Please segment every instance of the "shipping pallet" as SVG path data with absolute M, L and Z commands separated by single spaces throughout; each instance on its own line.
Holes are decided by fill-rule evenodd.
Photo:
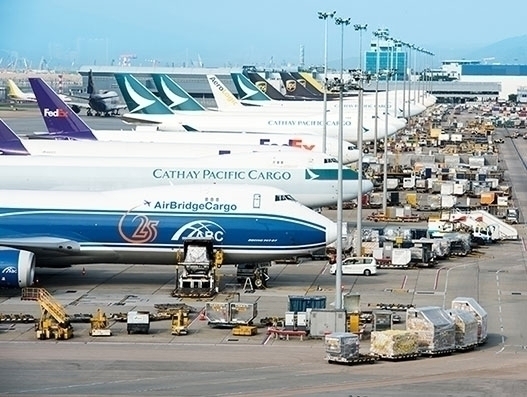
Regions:
M 328 355 L 326 355 L 326 360 L 331 364 L 343 364 L 347 365 L 368 364 L 374 364 L 380 358 L 376 355 L 368 354 L 360 354 L 359 356 L 352 358 L 347 358 L 339 357 Z
M 418 352 L 414 352 L 416 353 L 401 354 L 391 355 L 378 355 L 380 361 L 381 360 L 392 361 L 396 361 L 411 360 L 419 358 L 422 355 Z

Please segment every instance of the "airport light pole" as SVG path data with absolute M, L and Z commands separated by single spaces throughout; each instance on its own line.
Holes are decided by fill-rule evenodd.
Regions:
M 407 114 L 408 120 L 410 120 L 411 114 L 411 108 L 410 110 L 411 102 L 411 89 L 412 69 L 412 62 L 411 64 L 412 58 L 412 49 L 416 46 L 412 44 L 408 44 L 408 50 L 409 48 L 408 55 L 408 63 L 409 67 L 408 80 L 408 103 Z
M 356 239 L 354 242 L 354 256 L 362 256 L 362 203 L 363 163 L 362 155 L 363 151 L 362 127 L 363 121 L 363 81 L 365 80 L 369 83 L 370 79 L 370 75 L 365 73 L 361 70 L 352 70 L 351 73 L 352 78 L 357 86 L 358 90 L 358 124 L 357 129 L 362 132 L 358 134 L 357 145 L 360 155 L 359 155 L 357 171 L 358 175 L 357 211 L 356 226 Z
M 374 153 L 377 157 L 378 125 L 378 100 L 380 65 L 380 39 L 383 39 L 387 37 L 387 33 L 386 30 L 379 29 L 372 34 L 377 38 L 376 53 L 376 78 L 375 101 L 375 111 L 374 134 Z
M 363 54 L 362 49 L 362 36 L 363 36 L 362 32 L 367 30 L 367 24 L 355 24 L 354 26 L 354 30 L 359 32 L 359 64 L 358 69 L 362 71 L 362 58 Z
M 343 166 L 343 92 L 344 86 L 343 79 L 344 33 L 344 27 L 350 24 L 351 20 L 350 18 L 346 18 L 336 17 L 335 20 L 336 25 L 341 27 L 341 40 L 340 63 L 339 100 L 339 119 L 338 142 L 338 188 L 337 211 L 337 241 L 336 264 L 336 290 L 335 309 L 339 310 L 343 308 L 342 301 L 342 241 L 343 195 L 343 180 L 342 182 L 343 174 L 342 170 Z M 357 132 L 359 137 L 362 133 L 362 130 Z
M 383 151 L 383 210 L 383 214 L 386 215 L 387 213 L 387 159 L 388 141 L 387 143 L 388 137 L 388 114 L 387 110 L 389 105 L 388 95 L 389 89 L 389 82 L 394 72 L 389 68 L 386 72 L 386 96 L 385 105 L 386 109 L 385 116 L 385 129 Z
M 336 13 L 336 11 L 331 12 L 318 12 L 318 19 L 324 20 L 325 28 L 324 51 L 324 80 L 323 103 L 323 139 L 322 144 L 323 152 L 326 153 L 327 147 L 327 55 L 328 33 L 328 19 L 332 19 Z

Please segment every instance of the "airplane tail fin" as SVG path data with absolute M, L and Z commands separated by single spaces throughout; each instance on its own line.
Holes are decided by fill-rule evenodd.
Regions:
M 199 103 L 193 97 L 171 78 L 165 74 L 152 74 L 152 78 L 162 101 L 172 110 L 191 111 L 203 111 L 206 109 Z
M 0 119 L 0 155 L 28 155 L 30 154 L 24 146 L 20 139 L 8 125 L 4 121 Z
M 264 93 L 269 97 L 274 100 L 289 100 L 292 98 L 289 98 L 284 95 L 278 90 L 269 82 L 258 73 L 254 72 L 247 72 L 246 76 L 260 91 Z
M 207 74 L 207 79 L 215 100 L 217 105 L 218 110 L 225 111 L 241 109 L 245 106 L 238 101 L 238 100 L 219 79 L 214 75 Z
M 47 83 L 40 78 L 29 78 L 30 83 L 36 98 L 45 123 L 49 133 L 55 136 L 63 138 L 93 140 L 97 140 L 91 129 L 84 122 L 53 90 Z
M 134 77 L 130 74 L 120 73 L 116 73 L 115 77 L 130 113 L 134 113 L 154 115 L 168 115 L 173 113 L 169 107 L 162 102 L 150 91 Z
M 92 70 L 90 68 L 88 75 L 88 79 L 87 92 L 90 97 L 94 94 L 95 91 L 94 86 Z
M 231 77 L 238 92 L 238 95 L 241 100 L 266 101 L 270 101 L 274 99 L 269 96 L 265 87 L 256 86 L 250 79 L 242 73 L 236 72 L 232 72 Z
M 298 80 L 299 80 L 303 79 L 306 83 L 306 87 L 309 87 L 310 91 L 321 94 L 325 93 L 324 92 L 324 86 L 311 75 L 311 73 L 307 72 L 295 72 L 297 73 L 292 73 L 293 77 L 294 77 Z
M 8 95 L 9 97 L 16 98 L 23 98 L 24 94 L 12 79 L 8 79 L 7 81 Z
M 280 72 L 280 77 L 285 87 L 287 95 L 297 97 L 300 99 L 316 99 L 321 98 L 321 93 L 314 93 L 310 91 L 305 87 L 306 83 L 304 79 L 298 80 L 289 73 L 285 72 Z

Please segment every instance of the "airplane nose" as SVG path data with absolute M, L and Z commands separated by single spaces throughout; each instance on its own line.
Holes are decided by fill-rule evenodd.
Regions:
M 328 221 L 326 227 L 326 245 L 329 245 L 335 242 L 337 238 L 337 223 L 332 221 L 328 219 Z
M 367 179 L 362 181 L 362 190 L 363 194 L 366 193 L 371 192 L 374 188 L 374 186 L 371 180 L 367 180 Z

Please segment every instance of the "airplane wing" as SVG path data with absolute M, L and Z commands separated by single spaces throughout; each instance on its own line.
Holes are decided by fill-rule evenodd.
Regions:
M 52 254 L 63 255 L 77 255 L 81 252 L 79 243 L 72 240 L 53 237 L 43 236 L 41 237 L 11 238 L 4 238 L 0 239 L 0 246 L 30 251 L 38 255 L 48 255 Z

